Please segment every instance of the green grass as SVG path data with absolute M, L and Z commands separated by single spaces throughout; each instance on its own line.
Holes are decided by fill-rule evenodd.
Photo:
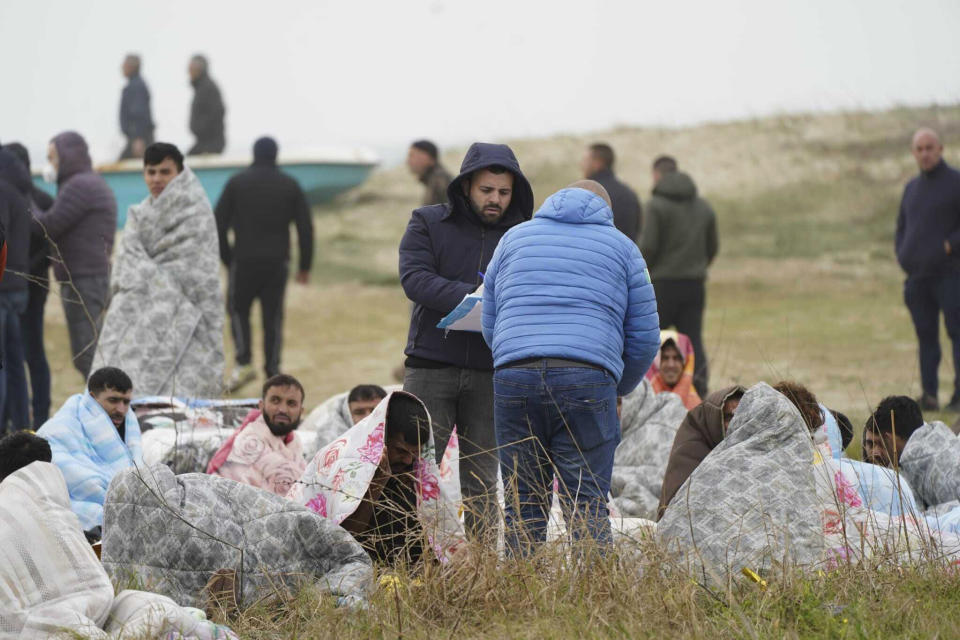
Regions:
M 892 242 L 900 192 L 915 169 L 907 147 L 913 129 L 930 124 L 944 132 L 948 161 L 960 163 L 960 106 L 862 112 L 786 116 L 677 129 L 621 128 L 595 135 L 510 141 L 535 191 L 537 202 L 578 178 L 576 166 L 584 147 L 593 140 L 606 139 L 618 151 L 618 173 L 645 198 L 650 190 L 649 164 L 657 153 L 674 153 L 718 212 L 722 249 L 709 277 L 705 340 L 711 363 L 711 386 L 793 378 L 809 386 L 823 402 L 860 424 L 885 394 L 919 394 L 915 336 L 901 296 L 903 276 L 894 260 Z M 747 637 L 959 637 L 958 573 L 935 570 L 843 570 L 824 575 L 772 580 L 766 590 L 750 585 L 714 595 L 678 575 L 662 574 L 654 557 L 638 561 L 631 552 L 617 563 L 583 575 L 555 565 L 547 573 L 532 565 L 499 568 L 491 560 L 470 570 L 429 576 L 421 588 L 379 591 L 365 612 L 337 611 L 329 600 L 305 591 L 292 603 L 255 607 L 233 622 L 244 638 L 382 637 L 386 638 Z M 289 286 L 283 368 L 305 382 L 308 407 L 360 382 L 387 383 L 402 359 L 410 307 L 397 282 L 397 246 L 421 188 L 402 167 L 376 173 L 366 185 L 315 213 L 317 257 L 310 286 Z M 52 296 L 47 309 L 47 345 L 54 377 L 54 409 L 82 383 L 69 364 L 66 335 L 58 300 Z M 953 364 L 946 347 L 941 368 L 941 402 L 947 401 Z M 443 157 L 448 168 L 458 168 L 463 150 L 452 150 Z M 237 395 L 256 395 L 258 383 L 251 383 Z M 233 348 L 225 332 L 228 357 Z

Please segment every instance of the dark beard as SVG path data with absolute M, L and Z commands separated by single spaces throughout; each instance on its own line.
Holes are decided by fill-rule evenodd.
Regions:
M 491 221 L 484 217 L 484 209 L 480 208 L 478 209 L 474 202 L 467 196 L 467 200 L 470 208 L 480 222 L 486 226 L 493 227 L 499 224 L 503 219 L 505 212 L 501 211 L 501 216 L 495 221 Z
M 296 429 L 299 425 L 301 421 L 299 417 L 288 425 L 279 425 L 274 423 L 266 413 L 263 413 L 263 417 L 264 421 L 270 430 L 272 434 L 278 437 L 284 437 Z

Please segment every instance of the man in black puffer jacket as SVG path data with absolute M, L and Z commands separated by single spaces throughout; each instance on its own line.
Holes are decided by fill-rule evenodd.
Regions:
M 468 149 L 459 174 L 448 187 L 449 203 L 422 207 L 414 211 L 399 248 L 399 273 L 406 296 L 415 303 L 408 336 L 404 389 L 420 398 L 428 408 L 434 424 L 438 457 L 442 455 L 452 428 L 456 425 L 461 447 L 460 476 L 465 508 L 465 521 L 469 534 L 488 539 L 496 532 L 496 481 L 498 464 L 493 417 L 493 357 L 480 332 L 448 331 L 437 328 L 437 323 L 482 283 L 482 274 L 506 230 L 531 218 L 533 207 L 533 192 L 512 150 L 506 145 L 475 143 Z
M 288 274 L 289 246 L 289 228 L 292 223 L 296 226 L 299 245 L 298 283 L 307 284 L 313 256 L 313 231 L 311 215 L 305 194 L 294 179 L 277 168 L 278 145 L 272 138 L 264 137 L 254 142 L 254 165 L 229 180 L 216 206 L 216 214 L 221 259 L 229 271 L 229 285 L 227 303 L 236 350 L 236 365 L 227 386 L 233 391 L 255 377 L 251 364 L 250 312 L 254 299 L 260 299 L 263 321 L 265 362 L 265 375 L 269 378 L 280 373 L 284 297 Z M 234 246 L 230 246 L 228 235 L 230 228 L 234 231 Z

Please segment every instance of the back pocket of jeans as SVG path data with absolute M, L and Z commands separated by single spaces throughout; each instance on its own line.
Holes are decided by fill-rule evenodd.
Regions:
M 565 398 L 562 403 L 562 412 L 563 418 L 577 445 L 581 450 L 586 451 L 594 448 L 614 438 L 616 434 L 613 432 L 619 427 L 609 421 L 609 402 L 605 399 L 592 400 L 588 399 Z

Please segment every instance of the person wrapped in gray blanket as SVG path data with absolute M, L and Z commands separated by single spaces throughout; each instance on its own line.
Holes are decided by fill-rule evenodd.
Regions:
M 678 427 L 688 414 L 681 397 L 669 392 L 656 394 L 648 380 L 644 380 L 636 390 L 624 397 L 621 412 L 621 441 L 615 453 L 611 487 L 612 503 L 621 517 L 638 517 L 654 521 L 661 498 L 661 488 L 669 456 Z
M 224 478 L 196 473 L 175 476 L 167 466 L 158 463 L 142 471 L 132 469 L 115 477 L 107 494 L 104 510 L 103 564 L 113 579 L 128 579 L 131 574 L 182 605 L 204 606 L 206 585 L 227 574 L 234 601 L 227 604 L 244 607 L 282 588 L 295 590 L 304 583 L 316 583 L 337 597 L 340 604 L 354 605 L 364 602 L 372 585 L 372 564 L 362 547 L 342 528 L 286 498 Z
M 907 396 L 891 396 L 882 400 L 865 425 L 863 447 L 865 461 L 900 470 L 919 500 L 928 508 L 934 508 L 937 513 L 943 513 L 957 506 L 956 501 L 960 500 L 960 439 L 942 422 L 926 423 L 918 403 Z

